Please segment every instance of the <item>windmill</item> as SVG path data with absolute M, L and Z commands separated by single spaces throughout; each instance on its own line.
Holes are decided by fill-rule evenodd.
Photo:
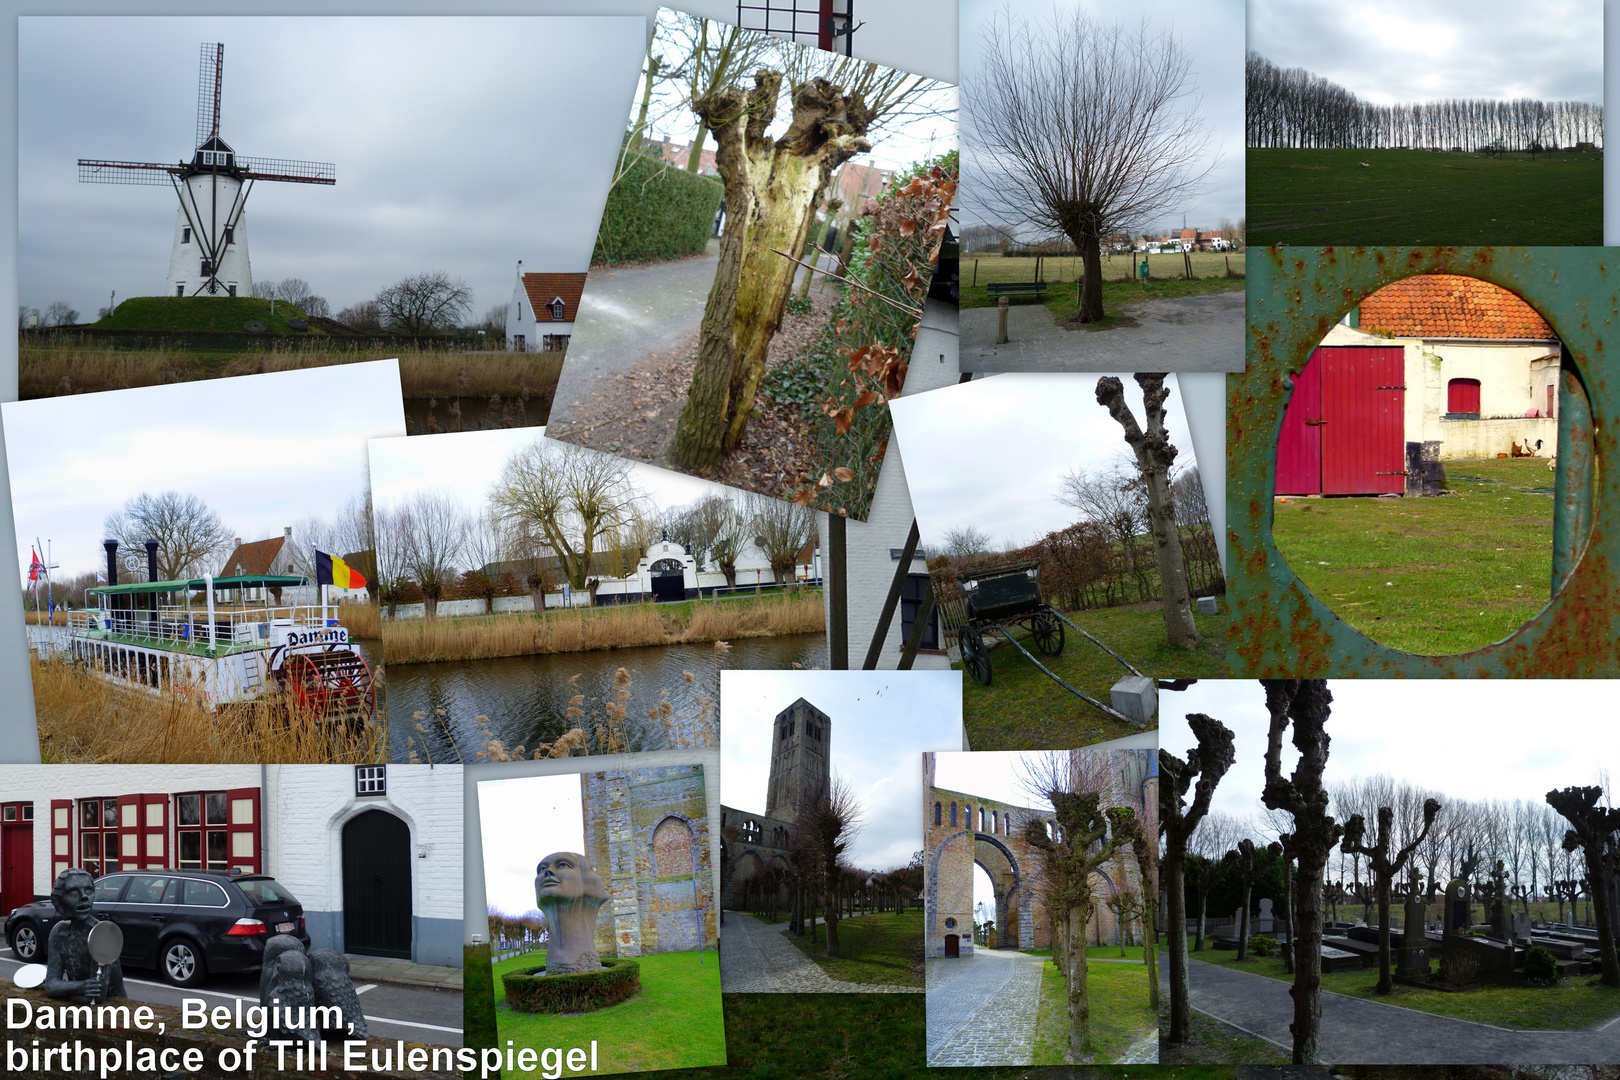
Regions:
M 329 163 L 250 157 L 237 154 L 219 135 L 223 43 L 201 45 L 196 144 L 191 160 L 172 164 L 79 159 L 79 182 L 172 187 L 180 203 L 165 291 L 177 296 L 221 293 L 251 295 L 252 281 L 243 217 L 245 203 L 255 180 L 326 185 L 335 184 L 335 166 Z

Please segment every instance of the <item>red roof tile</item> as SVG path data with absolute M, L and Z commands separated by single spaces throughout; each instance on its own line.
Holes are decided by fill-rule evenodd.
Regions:
M 223 565 L 220 576 L 269 574 L 271 565 L 283 547 L 286 537 L 278 536 L 269 539 L 239 544 Z
M 523 283 L 533 311 L 544 314 L 543 322 L 549 319 L 549 308 L 553 299 L 560 297 L 564 302 L 563 321 L 572 322 L 577 318 L 579 302 L 587 277 L 587 273 L 524 273 Z
M 1360 328 L 1365 331 L 1376 330 L 1404 337 L 1435 338 L 1531 339 L 1550 340 L 1556 337 L 1551 327 L 1527 302 L 1509 290 L 1479 279 L 1460 275 L 1432 274 L 1416 276 L 1392 283 L 1364 299 L 1360 305 Z

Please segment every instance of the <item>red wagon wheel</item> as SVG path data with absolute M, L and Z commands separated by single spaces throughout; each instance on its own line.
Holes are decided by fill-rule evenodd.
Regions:
M 283 665 L 279 676 L 294 713 L 300 718 L 319 720 L 369 720 L 375 710 L 375 689 L 371 671 L 364 659 L 356 651 L 339 649 L 326 652 L 293 654 Z

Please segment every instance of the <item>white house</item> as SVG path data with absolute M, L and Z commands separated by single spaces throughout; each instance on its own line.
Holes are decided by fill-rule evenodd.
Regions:
M 519 260 L 513 296 L 508 309 L 506 328 L 506 348 L 516 352 L 562 352 L 566 350 L 578 309 L 587 273 L 525 273 Z
M 354 954 L 393 957 L 433 966 L 461 966 L 463 785 L 461 766 L 383 765 L 13 765 L 0 770 L 0 844 L 5 856 L 0 882 L 0 908 L 5 911 L 47 896 L 56 873 L 75 865 L 98 875 L 121 870 L 194 869 L 270 874 L 302 904 L 313 946 Z

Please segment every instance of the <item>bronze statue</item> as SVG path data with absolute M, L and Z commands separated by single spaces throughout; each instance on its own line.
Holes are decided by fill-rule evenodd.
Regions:
M 545 975 L 574 974 L 601 970 L 602 963 L 595 946 L 596 915 L 609 896 L 604 880 L 583 854 L 556 851 L 538 863 L 535 884 L 537 905 L 545 916 L 549 932 Z
M 88 941 L 90 930 L 101 921 L 93 914 L 94 878 L 84 869 L 67 868 L 58 875 L 52 886 L 51 900 L 60 918 L 51 928 L 47 944 L 48 959 L 44 992 L 51 997 L 86 1005 L 125 995 L 121 966 L 115 961 L 100 968 L 90 954 Z

